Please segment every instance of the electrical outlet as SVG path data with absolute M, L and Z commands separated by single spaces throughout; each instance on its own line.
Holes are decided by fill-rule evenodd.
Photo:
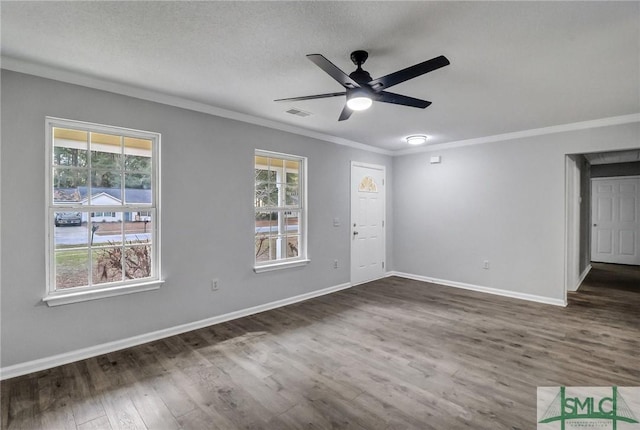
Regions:
M 335 261 L 334 259 L 333 268 L 336 269 L 339 267 L 339 263 L 337 259 Z
M 214 292 L 219 290 L 219 280 L 216 278 L 211 280 L 211 290 Z
M 487 270 L 490 269 L 490 264 L 489 260 L 484 260 L 483 267 L 483 268 Z

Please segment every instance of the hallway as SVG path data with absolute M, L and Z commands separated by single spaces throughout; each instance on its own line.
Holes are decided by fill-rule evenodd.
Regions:
M 583 282 L 578 291 L 568 293 L 568 306 L 574 306 L 578 304 L 587 304 L 599 308 L 609 304 L 621 307 L 631 315 L 637 315 L 640 310 L 640 266 L 622 265 L 602 263 L 592 263 L 592 269 Z M 615 291 L 615 297 L 612 296 Z

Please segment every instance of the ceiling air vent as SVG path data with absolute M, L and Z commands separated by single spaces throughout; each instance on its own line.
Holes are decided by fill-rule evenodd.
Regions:
M 292 108 L 286 111 L 286 113 L 287 113 L 301 117 L 306 117 L 311 115 L 311 113 L 294 108 Z

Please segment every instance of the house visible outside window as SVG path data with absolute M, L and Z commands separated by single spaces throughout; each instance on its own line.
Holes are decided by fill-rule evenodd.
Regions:
M 157 288 L 160 280 L 159 227 L 159 156 L 160 134 L 53 118 L 47 118 L 47 185 L 48 211 L 47 215 L 48 283 L 45 301 L 53 305 Z M 140 216 L 145 213 L 144 221 Z
M 298 156 L 255 150 L 255 193 L 254 197 L 255 223 L 255 268 L 256 272 L 304 264 L 308 262 L 306 247 L 306 158 Z
M 92 212 L 91 217 L 92 215 L 92 218 L 101 218 L 107 217 L 114 218 L 116 217 L 116 213 L 114 212 Z

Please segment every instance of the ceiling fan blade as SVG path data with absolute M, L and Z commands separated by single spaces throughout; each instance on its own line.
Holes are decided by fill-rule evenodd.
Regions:
M 345 105 L 340 115 L 339 120 L 340 121 L 346 120 L 350 117 L 353 112 L 353 110 L 351 110 L 345 103 Z
M 306 57 L 310 59 L 310 60 L 343 86 L 344 87 L 350 89 L 354 88 L 358 88 L 361 86 L 346 74 L 322 55 L 320 54 L 310 54 Z
M 298 97 L 290 98 L 277 99 L 273 101 L 275 101 L 279 102 L 280 101 L 300 101 L 317 99 L 341 96 L 345 96 L 347 92 L 339 92 L 337 93 L 331 93 L 314 95 Z
M 440 56 L 429 60 L 373 80 L 368 83 L 369 86 L 376 91 L 380 91 L 421 75 L 432 71 L 450 64 L 449 60 L 444 56 Z
M 383 91 L 377 94 L 376 100 L 382 102 L 414 107 L 423 109 L 429 106 L 432 103 L 429 101 L 419 99 L 390 92 Z

